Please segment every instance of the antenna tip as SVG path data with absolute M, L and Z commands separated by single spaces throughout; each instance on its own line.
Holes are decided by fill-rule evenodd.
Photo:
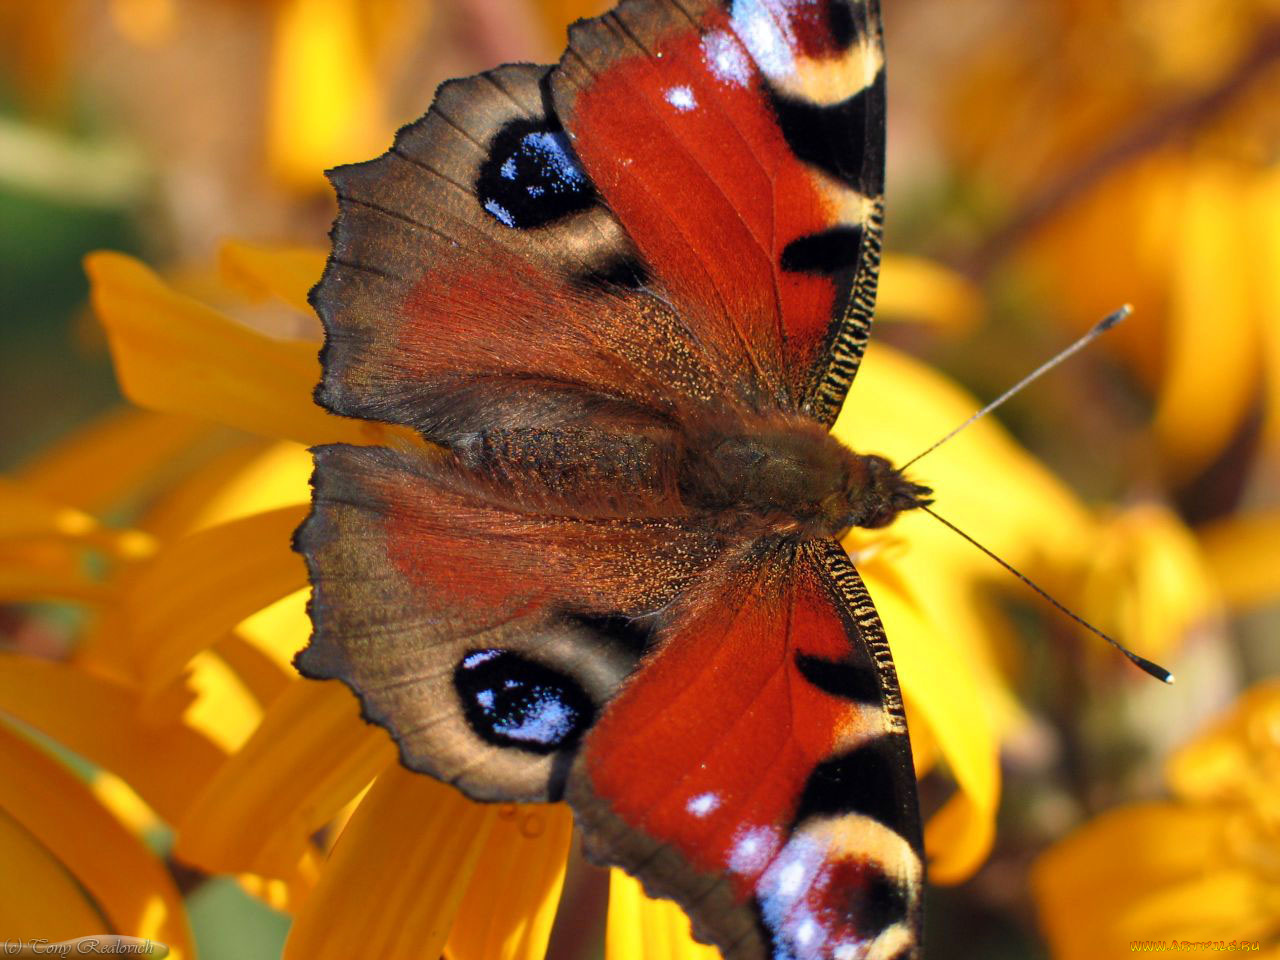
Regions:
M 1171 685 L 1175 682 L 1175 677 L 1170 671 L 1147 659 L 1132 653 L 1125 648 L 1121 648 L 1128 658 L 1137 666 L 1145 672 L 1166 684 Z
M 1132 305 L 1126 303 L 1099 322 L 1096 328 L 1097 332 L 1103 332 L 1113 327 L 1131 315 L 1133 311 Z

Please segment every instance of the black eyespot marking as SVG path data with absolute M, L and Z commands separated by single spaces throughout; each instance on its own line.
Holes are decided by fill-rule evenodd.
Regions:
M 535 228 L 585 209 L 597 200 L 596 192 L 558 124 L 551 121 L 522 119 L 509 122 L 490 140 L 488 156 L 479 169 L 475 186 L 476 195 L 482 207 L 498 222 L 513 229 Z
M 857 929 L 878 932 L 906 918 L 909 906 L 909 900 L 906 890 L 878 870 L 872 868 L 857 900 L 851 907 L 850 914 Z
M 874 198 L 884 194 L 885 76 L 883 69 L 872 84 L 843 101 L 833 104 L 820 104 L 790 97 L 774 92 L 771 98 L 774 111 L 785 139 L 797 156 L 866 196 Z
M 780 258 L 781 267 L 787 271 L 833 275 L 856 268 L 861 255 L 863 231 L 860 226 L 840 226 L 794 240 L 785 247 Z
M 875 667 L 869 660 L 865 662 L 834 661 L 798 653 L 795 658 L 796 667 L 805 679 L 828 694 L 856 703 L 879 704 L 882 699 L 881 687 Z
M 568 676 L 507 650 L 488 649 L 467 652 L 454 670 L 454 681 L 468 723 L 479 737 L 497 746 L 519 748 L 535 754 L 546 754 L 574 746 L 594 719 L 595 707 L 582 687 Z
M 832 40 L 837 49 L 841 51 L 848 50 L 866 28 L 865 17 L 865 7 L 861 7 L 861 24 L 856 19 L 849 0 L 834 0 L 828 6 L 828 23 Z
M 920 844 L 919 827 L 913 774 L 909 763 L 903 764 L 899 750 L 906 747 L 898 739 L 899 735 L 888 735 L 868 742 L 850 752 L 838 755 L 819 764 L 809 776 L 797 809 L 796 823 L 813 816 L 848 814 L 852 813 L 866 816 L 892 829 L 918 849 Z
M 572 619 L 614 645 L 638 658 L 647 651 L 655 636 L 657 628 L 657 619 L 652 617 L 640 618 L 629 617 L 624 614 L 574 614 Z
M 636 290 L 646 287 L 650 281 L 650 274 L 645 264 L 637 258 L 628 257 L 615 260 L 576 278 L 576 282 L 585 287 L 606 287 L 613 286 Z

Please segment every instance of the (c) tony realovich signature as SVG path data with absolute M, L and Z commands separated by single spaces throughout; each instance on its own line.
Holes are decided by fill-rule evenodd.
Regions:
M 141 956 L 160 960 L 170 955 L 168 946 L 155 940 L 110 934 L 105 934 L 60 941 L 51 941 L 46 938 L 13 938 L 0 941 L 0 953 L 5 957 L 44 957 Z

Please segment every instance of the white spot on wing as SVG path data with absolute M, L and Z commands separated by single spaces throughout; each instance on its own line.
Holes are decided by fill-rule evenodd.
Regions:
M 485 650 L 471 653 L 464 657 L 462 664 L 465 669 L 472 669 L 482 663 L 499 656 L 499 651 L 495 650 Z
M 720 799 L 716 793 L 706 792 L 690 798 L 686 805 L 686 810 L 695 817 L 704 818 L 720 806 Z
M 782 80 L 795 72 L 794 52 L 795 40 L 791 33 L 785 3 L 768 0 L 733 0 L 731 18 L 734 31 L 750 53 L 753 60 L 770 79 Z
M 767 827 L 749 827 L 738 830 L 729 852 L 727 867 L 738 874 L 754 875 L 763 870 L 769 863 L 778 845 L 778 833 L 776 829 Z
M 717 30 L 707 33 L 702 40 L 702 50 L 708 69 L 722 83 L 744 87 L 748 84 L 751 74 L 751 65 L 745 51 L 734 36 L 724 31 Z
M 668 88 L 665 92 L 665 100 L 680 112 L 692 111 L 697 105 L 693 92 L 689 87 L 684 85 Z
M 825 955 L 824 947 L 830 941 L 832 932 L 807 902 L 811 891 L 822 886 L 829 848 L 808 835 L 800 834 L 792 837 L 760 878 L 755 887 L 764 922 L 790 950 L 787 954 L 797 960 L 814 960 Z
M 805 865 L 801 862 L 793 860 L 784 867 L 777 878 L 777 894 L 786 897 L 793 898 L 801 892 L 805 881 Z

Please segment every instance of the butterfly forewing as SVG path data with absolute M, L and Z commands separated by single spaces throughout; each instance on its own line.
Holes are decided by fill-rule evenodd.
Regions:
M 885 140 L 883 57 L 878 2 L 740 0 L 725 6 L 709 0 L 625 0 L 613 12 L 571 28 L 569 49 L 550 79 L 556 110 L 588 175 L 630 234 L 646 264 L 698 338 L 728 368 L 754 381 L 761 394 L 779 407 L 804 411 L 828 425 L 833 422 L 868 337 L 879 263 Z

